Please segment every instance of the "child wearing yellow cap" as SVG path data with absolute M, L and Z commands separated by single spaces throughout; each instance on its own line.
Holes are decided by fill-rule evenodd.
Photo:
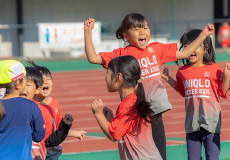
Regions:
M 31 155 L 32 141 L 40 142 L 44 138 L 45 134 L 45 127 L 43 118 L 41 112 L 36 103 L 18 96 L 24 91 L 26 83 L 24 77 L 26 75 L 26 71 L 22 63 L 15 60 L 4 60 L 0 62 L 0 95 L 5 114 L 0 124 L 0 143 L 1 141 L 0 150 L 0 155 L 1 159 L 21 159 L 30 160 L 32 159 Z

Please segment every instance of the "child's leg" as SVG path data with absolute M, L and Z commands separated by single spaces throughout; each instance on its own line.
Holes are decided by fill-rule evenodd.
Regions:
M 220 149 L 220 134 L 218 133 L 211 133 L 205 130 L 206 134 L 203 139 L 205 150 L 206 156 L 206 160 L 217 160 L 219 159 Z
M 202 160 L 201 154 L 202 138 L 202 137 L 199 132 L 201 131 L 196 131 L 192 133 L 188 133 L 186 134 L 187 148 L 188 156 L 188 160 Z
M 165 133 L 164 126 L 163 122 L 162 117 L 160 114 L 159 116 L 154 118 L 152 124 L 151 122 L 152 129 L 152 133 L 153 139 L 157 148 L 160 153 L 163 160 L 166 160 L 166 138 Z

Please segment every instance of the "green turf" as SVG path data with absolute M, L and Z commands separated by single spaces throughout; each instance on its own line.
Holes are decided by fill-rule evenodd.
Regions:
M 87 136 L 103 137 L 105 137 L 105 134 L 101 132 L 89 132 L 88 131 Z
M 94 64 L 90 64 L 86 59 L 84 60 L 62 60 L 56 61 L 58 60 L 52 61 L 34 61 L 39 65 L 46 66 L 48 68 L 53 72 L 62 71 L 66 71 L 83 70 L 100 69 L 102 69 L 102 66 L 100 65 Z M 216 61 L 230 61 L 230 54 L 223 53 L 220 53 L 216 54 Z M 28 66 L 28 64 L 24 62 L 21 62 L 26 66 Z M 175 64 L 175 62 L 170 62 L 166 64 Z
M 118 150 L 111 150 L 113 151 L 108 151 L 90 152 L 83 153 L 69 154 L 65 154 L 61 156 L 60 155 L 60 160 L 72 160 L 76 159 L 85 160 L 119 160 L 119 154 Z M 187 158 L 187 152 L 186 145 L 179 145 L 177 146 L 167 146 L 167 160 L 186 160 Z M 230 142 L 221 142 L 221 147 L 220 160 L 225 160 L 230 159 L 230 155 L 229 150 L 230 146 Z M 205 160 L 205 155 L 204 148 L 202 148 L 202 156 L 204 160 Z M 182 138 L 180 139 L 185 139 L 183 138 Z M 176 137 L 175 139 L 177 139 Z
M 47 67 L 50 71 L 54 72 L 61 71 L 66 71 L 83 70 L 100 69 L 102 69 L 102 66 L 100 65 L 91 64 L 86 60 L 70 60 L 68 61 L 61 60 L 57 61 L 35 61 L 36 64 L 39 65 Z M 21 62 L 26 66 L 28 66 L 28 63 L 24 62 Z

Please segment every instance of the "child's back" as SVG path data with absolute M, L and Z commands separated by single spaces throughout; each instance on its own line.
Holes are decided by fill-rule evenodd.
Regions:
M 10 159 L 31 159 L 31 154 L 32 140 L 40 142 L 43 138 L 45 129 L 43 127 L 44 122 L 41 115 L 41 112 L 38 107 L 35 103 L 24 98 L 19 97 L 15 98 L 2 100 L 2 102 L 6 112 L 6 116 L 0 123 L 0 130 L 1 134 L 0 139 L 1 142 L 0 149 L 1 150 L 0 155 L 1 158 Z M 32 139 L 31 137 L 32 134 Z

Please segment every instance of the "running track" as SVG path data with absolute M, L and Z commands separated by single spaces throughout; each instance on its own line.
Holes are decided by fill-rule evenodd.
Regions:
M 105 137 L 101 136 L 96 136 L 93 133 L 97 132 L 102 133 L 91 111 L 90 103 L 94 100 L 98 98 L 102 99 L 105 105 L 112 109 L 114 113 L 120 101 L 118 93 L 108 93 L 107 90 L 104 77 L 105 77 L 106 70 L 103 69 L 101 70 L 72 71 L 70 72 L 53 72 L 54 86 L 52 96 L 58 100 L 60 104 L 63 117 L 66 112 L 72 114 L 75 119 L 72 126 L 72 129 L 80 130 L 84 130 L 88 132 L 90 136 L 86 136 L 85 140 L 80 140 L 72 138 L 67 138 L 63 143 L 63 153 L 72 153 L 93 151 L 97 151 L 117 149 L 117 143 L 109 141 Z M 163 81 L 167 89 L 169 100 L 173 106 L 173 109 L 163 114 L 164 123 L 166 132 L 167 141 L 167 145 L 176 145 L 185 144 L 184 137 L 185 139 L 184 121 L 185 117 L 184 106 L 184 98 L 182 97 L 167 84 Z M 230 116 L 229 118 L 230 110 L 230 98 L 226 100 L 222 98 L 221 100 L 222 108 L 222 120 L 221 141 L 230 141 Z M 176 65 L 166 66 L 170 69 L 170 73 L 174 78 L 178 68 Z M 224 62 L 217 63 L 223 68 Z M 227 94 L 230 96 L 230 93 Z

